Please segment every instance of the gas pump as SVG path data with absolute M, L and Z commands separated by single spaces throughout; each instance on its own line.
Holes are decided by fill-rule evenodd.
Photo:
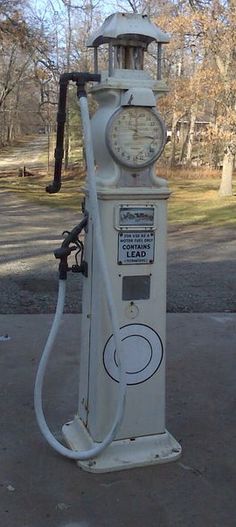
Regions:
M 161 47 L 170 39 L 144 15 L 116 13 L 107 18 L 101 27 L 89 38 L 88 46 L 94 49 L 94 74 L 73 73 L 62 76 L 60 100 L 65 101 L 67 84 L 71 80 L 76 82 L 83 127 L 88 175 L 85 191 L 85 216 L 81 223 L 69 233 L 61 248 L 54 253 L 60 260 L 60 283 L 57 311 L 51 333 L 46 345 L 46 354 L 36 380 L 35 405 L 38 422 L 42 432 L 51 445 L 61 453 L 75 459 L 83 469 L 93 472 L 104 472 L 172 461 L 181 456 L 181 446 L 165 428 L 165 345 L 166 323 L 166 203 L 170 193 L 166 181 L 156 175 L 155 163 L 163 151 L 166 141 L 165 124 L 156 109 L 156 101 L 167 89 L 161 77 Z M 63 435 L 69 448 L 59 447 L 46 425 L 40 400 L 46 364 L 57 332 L 63 310 L 64 284 L 68 268 L 67 259 L 72 250 L 81 249 L 79 235 L 83 228 L 85 233 L 81 261 L 76 270 L 83 273 L 82 321 L 81 327 L 78 412 L 74 419 L 63 426 Z M 144 56 L 150 43 L 157 43 L 157 79 L 153 80 L 144 67 Z M 48 188 L 49 192 L 59 191 L 63 134 L 58 134 L 54 181 Z M 94 82 L 90 92 L 99 105 L 90 123 L 87 105 L 85 84 L 90 81 Z M 100 46 L 108 48 L 108 70 L 98 74 Z M 64 109 L 59 115 L 58 122 L 63 129 Z

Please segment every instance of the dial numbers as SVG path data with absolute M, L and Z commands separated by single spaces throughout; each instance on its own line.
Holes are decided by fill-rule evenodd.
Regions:
M 131 107 L 125 107 L 116 111 L 111 118 L 108 124 L 107 131 L 107 144 L 112 155 L 117 162 L 128 167 L 141 168 L 154 162 L 160 156 L 165 144 L 165 128 L 163 122 L 156 112 L 149 108 Z

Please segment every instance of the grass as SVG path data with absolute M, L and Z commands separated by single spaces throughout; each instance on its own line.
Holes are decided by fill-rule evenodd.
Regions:
M 12 174 L 5 175 L 0 178 L 0 186 L 8 191 L 15 192 L 21 197 L 29 201 L 38 203 L 46 206 L 64 208 L 70 208 L 75 210 L 79 209 L 83 197 L 84 175 L 84 170 L 79 167 L 74 167 L 70 174 L 63 174 L 62 189 L 58 194 L 49 194 L 45 191 L 45 187 L 51 182 L 52 177 L 36 173 L 39 171 L 34 170 L 35 175 L 26 177 L 19 177 L 12 173 Z
M 179 224 L 191 225 L 195 224 L 208 226 L 212 225 L 217 226 L 221 226 L 225 225 L 232 226 L 236 224 L 236 187 L 234 187 L 234 196 L 226 198 L 220 198 L 218 194 L 219 184 L 219 180 L 213 179 L 190 179 L 185 181 L 179 180 L 170 180 L 170 188 L 172 195 L 169 201 L 168 218 L 170 223 Z
M 83 149 L 80 144 L 77 143 L 79 142 L 75 142 L 71 144 L 69 156 L 70 162 L 71 165 L 75 164 L 76 165 L 77 163 L 81 165 L 83 164 Z M 38 159 L 39 162 L 46 167 L 48 162 L 48 154 L 47 150 L 42 149 Z M 54 160 L 55 140 L 54 136 L 51 138 L 50 149 L 50 160 Z
M 219 172 L 210 172 L 205 169 L 192 170 L 190 169 L 172 171 L 163 168 L 158 172 L 162 176 L 168 176 L 170 189 L 172 193 L 169 201 L 168 212 L 168 220 L 170 224 L 189 225 L 201 225 L 232 226 L 236 224 L 236 188 L 234 185 L 234 196 L 223 199 L 218 196 L 218 191 L 220 180 L 220 176 Z M 62 189 L 57 195 L 50 195 L 45 192 L 45 187 L 49 182 L 51 178 L 45 175 L 40 174 L 34 171 L 35 175 L 23 178 L 18 177 L 14 173 L 5 175 L 0 178 L 0 183 L 1 187 L 11 191 L 17 192 L 22 198 L 48 206 L 55 207 L 70 208 L 76 210 L 80 209 L 81 201 L 83 197 L 84 175 L 84 170 L 79 164 L 73 166 L 67 173 L 63 175 L 63 184 Z

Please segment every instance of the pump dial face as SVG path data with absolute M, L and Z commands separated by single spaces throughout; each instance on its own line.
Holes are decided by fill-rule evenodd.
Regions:
M 112 156 L 117 163 L 129 168 L 137 169 L 145 167 L 154 163 L 161 154 L 166 142 L 166 133 L 165 126 L 161 118 L 154 109 L 143 107 L 131 106 L 129 107 L 123 107 L 117 110 L 111 117 L 108 123 L 106 131 L 106 139 L 109 150 Z

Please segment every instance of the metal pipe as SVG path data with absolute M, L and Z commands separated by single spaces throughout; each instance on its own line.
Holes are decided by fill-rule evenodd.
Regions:
M 157 48 L 157 80 L 161 80 L 162 76 L 162 44 L 159 42 L 158 41 Z
M 97 75 L 98 71 L 98 49 L 96 46 L 94 49 L 94 71 Z
M 64 73 L 60 76 L 59 85 L 59 99 L 58 103 L 57 124 L 56 146 L 54 156 L 55 160 L 54 169 L 54 177 L 52 183 L 46 187 L 46 191 L 51 194 L 59 192 L 61 185 L 61 179 L 62 163 L 64 155 L 64 133 L 66 117 L 66 108 L 67 90 L 69 82 L 70 81 L 76 82 L 77 86 L 81 88 L 85 92 L 85 84 L 88 82 L 100 82 L 101 78 L 99 74 L 93 74 L 85 72 L 71 72 L 69 73 Z
M 63 150 L 64 142 L 64 132 L 66 117 L 66 107 L 67 89 L 69 80 L 61 76 L 59 81 L 60 85 L 59 92 L 58 111 L 57 116 L 57 125 L 56 146 L 54 154 L 55 161 L 54 166 L 54 177 L 52 183 L 45 188 L 48 193 L 56 193 L 60 191 L 61 185 L 61 175 L 62 163 L 64 155 L 64 148 Z
M 108 71 L 109 77 L 113 75 L 113 47 L 111 42 L 109 42 L 108 53 L 109 58 L 108 63 Z

